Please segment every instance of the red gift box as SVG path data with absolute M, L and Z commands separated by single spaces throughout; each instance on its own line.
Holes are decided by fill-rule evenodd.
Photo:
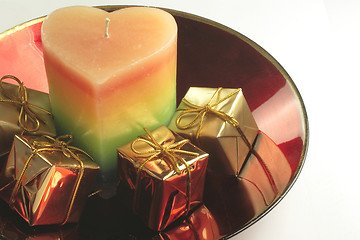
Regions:
M 208 154 L 204 152 L 192 144 L 187 140 L 174 133 L 166 127 L 162 126 L 128 144 L 118 148 L 119 158 L 119 168 L 120 186 L 125 186 L 125 190 L 118 193 L 123 196 L 130 195 L 129 205 L 133 202 L 132 207 L 133 211 L 144 219 L 148 227 L 155 230 L 162 230 L 177 219 L 202 202 Z
M 49 136 L 21 136 L 15 135 L 13 145 L 7 162 L 0 175 L 0 197 L 26 221 L 32 226 L 39 225 L 61 225 L 70 222 L 77 222 L 81 215 L 82 210 L 95 181 L 99 166 L 93 161 L 91 157 L 81 150 L 67 145 L 64 139 L 59 138 L 55 139 Z M 68 141 L 70 136 L 66 136 Z
M 190 240 L 194 239 L 199 240 L 217 239 L 220 236 L 218 227 L 216 222 L 211 213 L 205 205 L 200 205 L 196 210 L 180 223 L 179 223 L 163 232 L 159 233 L 160 234 L 153 239 L 160 240 L 181 240 L 185 239 Z

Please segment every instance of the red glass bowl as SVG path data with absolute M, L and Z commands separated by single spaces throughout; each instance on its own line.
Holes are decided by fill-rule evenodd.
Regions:
M 212 179 L 206 180 L 204 204 L 185 219 L 181 220 L 162 233 L 157 233 L 148 229 L 128 210 L 123 208 L 116 197 L 106 200 L 96 197 L 90 198 L 79 224 L 55 227 L 30 228 L 2 202 L 0 202 L 0 225 L 5 226 L 0 232 L 5 238 L 8 234 L 26 236 L 44 235 L 55 236 L 59 234 L 67 239 L 113 239 L 120 238 L 143 239 L 176 239 L 196 237 L 202 239 L 230 237 L 242 231 L 260 219 L 278 204 L 290 189 L 298 177 L 303 166 L 308 144 L 308 121 L 303 101 L 294 83 L 288 74 L 274 58 L 257 44 L 243 35 L 216 22 L 186 13 L 165 9 L 175 17 L 178 25 L 178 57 L 177 94 L 179 103 L 190 86 L 242 88 L 250 108 L 261 131 L 267 134 L 284 153 L 292 172 L 291 179 L 286 188 L 274 202 L 257 212 L 253 211 L 252 204 L 242 186 L 230 184 L 226 181 L 213 184 Z M 43 59 L 41 37 L 40 31 L 43 18 L 39 18 L 20 25 L 1 34 L 0 39 L 0 76 L 11 74 L 21 79 L 27 87 L 48 93 L 48 88 Z M 111 11 L 121 8 L 121 6 L 108 6 L 100 8 Z

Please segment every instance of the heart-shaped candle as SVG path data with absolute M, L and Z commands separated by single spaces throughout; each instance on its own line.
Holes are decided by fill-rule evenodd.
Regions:
M 161 125 L 166 125 L 175 111 L 176 105 L 176 64 L 177 42 L 177 26 L 173 17 L 168 13 L 160 9 L 144 7 L 131 7 L 118 10 L 110 13 L 97 8 L 78 6 L 59 9 L 50 14 L 44 21 L 42 27 L 42 37 L 45 65 L 48 79 L 51 102 L 57 128 L 59 134 L 72 134 L 74 138 L 74 144 L 89 152 L 101 167 L 103 184 L 113 180 L 116 169 L 116 147 L 123 145 L 143 133 L 143 127 L 154 129 Z

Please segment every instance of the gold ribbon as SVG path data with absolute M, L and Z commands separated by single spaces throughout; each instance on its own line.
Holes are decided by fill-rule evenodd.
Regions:
M 202 129 L 205 117 L 208 114 L 214 115 L 219 118 L 229 123 L 235 127 L 239 125 L 238 121 L 236 119 L 224 112 L 213 109 L 221 103 L 227 100 L 238 93 L 241 89 L 236 89 L 235 91 L 220 99 L 214 102 L 215 98 L 219 96 L 222 89 L 220 86 L 215 92 L 207 104 L 203 106 L 198 106 L 189 102 L 185 99 L 181 100 L 188 108 L 178 108 L 177 111 L 183 111 L 179 115 L 176 120 L 176 124 L 179 129 L 183 130 L 188 129 L 197 125 L 198 127 L 196 133 L 196 139 L 198 139 L 200 134 L 201 129 Z M 187 124 L 182 124 L 181 122 L 186 115 L 191 115 L 196 114 L 192 120 Z M 196 122 L 199 118 L 199 123 Z
M 52 113 L 42 108 L 32 104 L 28 102 L 28 95 L 27 90 L 22 81 L 20 81 L 17 77 L 10 75 L 4 75 L 0 80 L 0 88 L 3 95 L 8 99 L 0 99 L 0 102 L 6 102 L 15 104 L 20 106 L 20 111 L 18 119 L 18 124 L 24 131 L 29 132 L 35 132 L 39 130 L 40 126 L 40 120 L 43 124 L 45 122 L 34 112 L 32 108 L 42 111 L 52 116 Z M 8 95 L 2 85 L 4 79 L 11 79 L 15 80 L 18 84 L 18 88 L 17 95 Z M 29 127 L 30 124 L 33 127 Z
M 191 176 L 190 167 L 186 161 L 181 157 L 177 154 L 189 155 L 193 156 L 197 156 L 200 154 L 193 152 L 180 149 L 186 144 L 190 142 L 188 139 L 184 139 L 178 142 L 176 142 L 168 146 L 163 146 L 156 141 L 154 137 L 146 127 L 144 129 L 148 135 L 145 137 L 139 137 L 131 143 L 131 150 L 135 153 L 139 155 L 150 155 L 139 167 L 137 173 L 136 185 L 135 186 L 136 191 L 134 201 L 134 209 L 139 198 L 138 196 L 139 192 L 140 174 L 144 166 L 148 163 L 159 158 L 165 161 L 169 167 L 173 169 L 177 174 L 181 174 L 180 165 L 179 167 L 178 160 L 185 166 L 187 173 L 187 184 L 186 205 L 186 214 L 190 211 L 191 189 Z M 138 151 L 135 147 L 136 142 L 143 142 L 149 145 L 152 149 L 144 152 Z
M 239 93 L 240 89 L 237 89 L 231 93 L 221 98 L 220 97 L 221 87 L 219 87 L 214 93 L 208 103 L 203 106 L 198 106 L 189 102 L 185 98 L 181 101 L 188 107 L 184 108 L 178 108 L 177 111 L 182 111 L 178 116 L 176 120 L 176 124 L 179 129 L 184 130 L 197 126 L 195 138 L 199 144 L 199 139 L 200 133 L 202 129 L 204 121 L 206 115 L 209 114 L 213 115 L 230 124 L 235 128 L 236 128 L 241 137 L 248 148 L 250 152 L 251 152 L 257 157 L 269 180 L 273 190 L 275 194 L 279 194 L 276 184 L 268 167 L 259 154 L 255 151 L 247 138 L 244 133 L 241 129 L 240 124 L 235 118 L 224 112 L 219 110 L 216 110 L 215 107 Z M 187 124 L 181 124 L 183 118 L 189 115 L 193 115 L 194 113 L 195 115 L 192 120 Z M 216 97 L 218 99 L 215 101 Z
M 77 179 L 71 195 L 71 199 L 69 203 L 67 213 L 64 220 L 60 225 L 64 224 L 68 221 L 74 202 L 76 195 L 80 185 L 80 183 L 84 173 L 84 165 L 82 161 L 73 151 L 78 151 L 84 154 L 92 160 L 94 159 L 84 151 L 78 148 L 69 145 L 72 140 L 72 136 L 68 135 L 60 136 L 55 139 L 49 136 L 45 135 L 44 136 L 49 142 L 41 141 L 34 141 L 33 144 L 34 149 L 26 161 L 22 170 L 17 180 L 11 195 L 9 203 L 10 206 L 14 206 L 14 205 L 18 191 L 19 191 L 26 171 L 29 166 L 32 159 L 35 155 L 41 152 L 48 151 L 57 151 L 61 153 L 68 158 L 72 157 L 78 162 L 80 166 L 80 170 L 78 176 L 77 174 Z

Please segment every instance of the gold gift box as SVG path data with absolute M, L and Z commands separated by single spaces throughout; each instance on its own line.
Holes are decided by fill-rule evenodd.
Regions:
M 0 175 L 0 197 L 10 205 L 24 219 L 32 226 L 37 225 L 49 225 L 56 224 L 61 225 L 70 222 L 78 222 L 83 208 L 95 181 L 99 167 L 90 157 L 80 150 L 73 149 L 58 142 L 52 143 L 46 136 L 23 136 L 15 135 L 13 145 L 7 161 Z M 58 144 L 58 148 L 50 146 Z
M 179 106 L 168 127 L 182 136 L 190 139 L 202 149 L 210 154 L 208 166 L 208 171 L 213 171 L 227 175 L 237 175 L 243 164 L 249 151 L 249 145 L 252 145 L 258 132 L 258 128 L 241 89 L 222 88 L 224 89 L 194 87 L 190 87 Z M 237 122 L 238 126 L 234 127 L 234 120 Z M 248 143 L 244 142 L 244 137 L 247 139 Z
M 8 96 L 15 96 L 15 99 L 19 100 L 17 96 L 19 90 L 19 86 L 12 84 L 3 82 L 2 81 L 0 91 L 0 158 L 4 157 L 6 158 L 11 148 L 13 140 L 15 134 L 19 134 L 23 132 L 23 130 L 19 125 L 19 117 L 21 109 L 21 105 L 18 103 L 9 102 Z M 40 128 L 36 133 L 40 134 L 44 134 L 52 136 L 56 136 L 56 132 L 54 122 L 52 116 L 46 112 L 30 106 L 29 108 L 41 119 L 40 124 Z M 41 108 L 51 113 L 51 108 L 48 94 L 30 89 L 26 89 L 27 94 L 28 102 L 33 105 Z
M 120 186 L 126 186 L 119 191 L 119 195 L 129 199 L 128 204 L 132 204 L 131 209 L 143 219 L 149 228 L 156 230 L 160 230 L 164 229 L 173 222 L 201 203 L 203 199 L 203 195 L 208 154 L 198 148 L 189 142 L 170 130 L 166 126 L 162 126 L 150 132 L 156 143 L 163 148 L 167 148 L 184 140 L 188 142 L 184 144 L 179 148 L 171 148 L 188 153 L 173 152 L 183 161 L 176 160 L 179 170 L 178 174 L 168 161 L 167 157 L 160 154 L 144 165 L 142 164 L 148 160 L 154 150 L 154 147 L 144 142 L 132 142 L 123 146 L 118 148 L 119 158 L 119 168 Z M 186 164 L 191 173 L 188 174 Z M 148 136 L 144 135 L 144 139 L 148 139 Z M 132 148 L 137 148 L 135 153 Z M 151 154 L 140 154 L 149 152 Z

